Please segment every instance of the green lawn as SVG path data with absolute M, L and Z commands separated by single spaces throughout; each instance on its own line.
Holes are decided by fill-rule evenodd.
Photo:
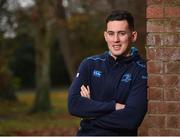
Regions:
M 53 108 L 52 112 L 46 113 L 29 114 L 28 112 L 29 112 L 32 106 L 34 98 L 34 92 L 21 92 L 17 93 L 17 95 L 19 100 L 20 101 L 16 103 L 14 102 L 1 101 L 0 104 L 0 135 L 75 135 L 79 125 L 79 119 L 69 115 L 67 111 L 67 92 L 66 90 L 62 91 L 58 90 L 60 91 L 51 92 L 51 99 Z

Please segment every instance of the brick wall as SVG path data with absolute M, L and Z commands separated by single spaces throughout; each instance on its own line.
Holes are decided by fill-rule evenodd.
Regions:
M 148 73 L 149 77 L 148 82 L 149 87 L 148 92 L 149 103 L 148 106 L 148 112 L 144 121 L 139 130 L 139 135 L 149 135 L 153 136 L 160 135 L 167 135 L 180 136 L 180 36 L 180 0 L 147 0 L 147 8 L 146 12 L 147 22 L 147 39 L 146 44 L 147 42 L 146 48 L 148 63 Z

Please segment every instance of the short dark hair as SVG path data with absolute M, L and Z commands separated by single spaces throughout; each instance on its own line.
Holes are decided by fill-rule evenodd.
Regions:
M 131 13 L 125 10 L 113 10 L 113 12 L 112 10 L 108 16 L 107 16 L 106 20 L 106 24 L 110 21 L 117 21 L 126 20 L 128 23 L 130 29 L 133 30 L 134 30 L 134 19 Z

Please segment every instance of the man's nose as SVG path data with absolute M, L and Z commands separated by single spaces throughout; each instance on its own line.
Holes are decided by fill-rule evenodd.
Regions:
M 114 40 L 113 38 L 114 42 L 119 42 L 120 40 L 119 36 L 117 35 L 119 34 L 115 34 L 114 36 Z

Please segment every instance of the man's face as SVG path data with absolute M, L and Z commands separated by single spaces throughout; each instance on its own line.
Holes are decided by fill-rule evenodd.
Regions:
M 116 58 L 116 56 L 122 55 L 124 56 L 128 56 L 130 51 L 131 46 L 130 48 L 131 43 L 135 41 L 137 36 L 137 32 L 133 31 L 130 30 L 128 24 L 129 23 L 125 20 L 121 20 L 123 21 L 109 21 L 107 24 L 107 29 L 104 33 L 104 36 L 106 41 L 108 45 L 108 47 L 113 57 Z

